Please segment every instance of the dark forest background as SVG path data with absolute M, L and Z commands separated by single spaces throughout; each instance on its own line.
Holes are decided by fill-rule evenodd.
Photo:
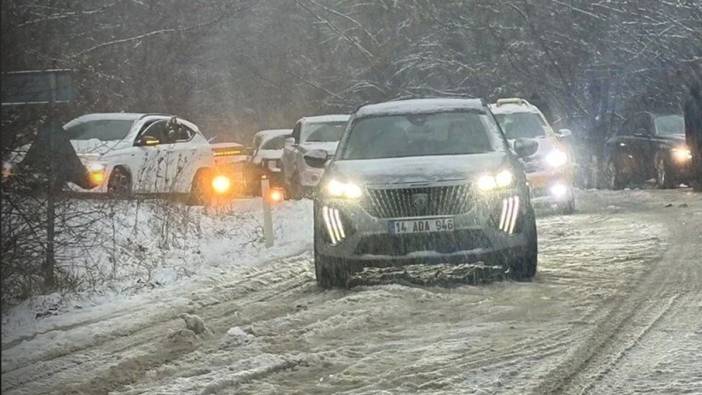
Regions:
M 603 110 L 624 113 L 629 109 L 655 106 L 679 107 L 691 70 L 702 62 L 702 1 L 690 0 L 372 0 L 2 0 L 2 71 L 59 67 L 73 69 L 78 96 L 74 103 L 61 109 L 65 120 L 84 113 L 122 111 L 175 113 L 196 122 L 207 136 L 217 136 L 217 140 L 247 142 L 256 129 L 290 127 L 299 116 L 352 110 L 362 103 L 412 96 L 467 96 L 491 99 L 508 96 L 535 97 L 550 108 L 555 126 L 591 130 Z M 3 147 L 7 148 L 28 137 L 44 117 L 44 109 L 3 110 Z

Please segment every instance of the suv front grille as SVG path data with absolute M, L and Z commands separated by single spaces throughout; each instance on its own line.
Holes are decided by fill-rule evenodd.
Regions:
M 369 214 L 378 218 L 392 218 L 449 215 L 457 215 L 469 211 L 471 207 L 470 191 L 468 185 L 452 185 L 448 186 L 388 189 L 381 189 L 367 188 L 367 198 L 364 202 L 364 207 Z

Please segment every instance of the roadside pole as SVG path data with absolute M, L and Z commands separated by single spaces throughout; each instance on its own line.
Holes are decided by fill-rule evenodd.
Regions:
M 47 290 L 53 289 L 55 284 L 54 277 L 55 255 L 54 249 L 55 233 L 55 198 L 56 186 L 54 170 L 55 156 L 54 144 L 55 122 L 56 82 L 56 78 L 55 74 L 50 74 L 49 79 L 50 86 L 49 109 L 49 131 L 48 135 L 49 153 L 49 158 L 47 172 L 47 228 L 46 226 L 47 238 L 46 253 L 43 270 L 44 274 L 45 286 Z
M 270 197 L 270 188 L 269 179 L 264 175 L 261 179 L 261 194 L 263 210 L 263 214 L 264 224 L 263 229 L 265 245 L 268 249 L 274 245 L 274 237 L 272 221 L 272 217 Z
M 66 104 L 70 102 L 74 94 L 71 79 L 71 69 L 53 69 L 44 70 L 30 70 L 2 72 L 2 98 L 0 102 L 2 108 L 9 107 L 20 107 L 40 105 L 42 109 L 47 109 L 48 121 L 47 140 L 48 152 L 46 156 L 37 162 L 47 161 L 46 169 L 41 166 L 35 170 L 44 173 L 47 178 L 46 193 L 46 242 L 43 260 L 41 264 L 41 271 L 44 278 L 44 285 L 47 290 L 55 287 L 55 206 L 57 195 L 60 191 L 60 184 L 57 180 L 57 168 L 55 146 L 57 122 L 57 109 L 59 104 Z M 35 138 L 43 138 L 43 133 L 40 131 Z M 42 228 L 45 223 L 41 223 Z

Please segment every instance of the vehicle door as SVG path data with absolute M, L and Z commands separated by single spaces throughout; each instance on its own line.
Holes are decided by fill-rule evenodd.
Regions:
M 290 139 L 286 139 L 285 145 L 284 145 L 282 161 L 284 177 L 287 182 L 291 181 L 290 177 L 297 171 L 296 167 L 297 161 L 296 157 L 299 149 L 301 135 L 302 123 L 298 122 L 294 128 Z
M 166 132 L 167 128 L 167 119 L 158 119 L 151 122 L 145 123 L 135 139 L 134 145 L 137 150 L 132 171 L 133 188 L 136 192 L 143 193 L 157 193 L 161 191 L 167 177 L 166 162 L 165 160 L 169 146 L 168 137 Z
M 190 191 L 192 180 L 197 170 L 201 167 L 208 167 L 210 164 L 208 159 L 212 156 L 211 149 L 205 138 L 198 133 L 181 120 L 173 117 L 168 123 L 167 129 L 168 139 L 168 144 L 165 157 L 166 178 L 164 183 L 160 192 L 167 193 L 186 193 Z

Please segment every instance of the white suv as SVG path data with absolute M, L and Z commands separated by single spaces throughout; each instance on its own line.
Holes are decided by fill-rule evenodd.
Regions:
M 284 182 L 289 196 L 296 198 L 310 194 L 317 187 L 325 168 L 312 166 L 308 161 L 330 158 L 335 154 L 338 143 L 345 129 L 350 115 L 323 115 L 325 116 L 304 117 L 297 122 L 292 132 L 292 137 L 286 138 L 282 159 Z M 311 158 L 306 155 L 317 155 L 321 150 L 327 154 L 322 158 Z
M 538 149 L 533 155 L 523 158 L 528 181 L 536 204 L 540 201 L 557 206 L 564 214 L 571 214 L 575 208 L 575 200 L 573 188 L 574 165 L 572 152 L 564 140 L 572 134 L 567 128 L 555 132 L 538 108 L 522 98 L 508 98 L 498 100 L 495 104 L 491 104 L 490 107 L 506 137 L 511 144 L 520 139 L 532 139 L 538 142 Z
M 69 122 L 63 127 L 78 155 L 89 171 L 94 188 L 87 190 L 74 186 L 78 191 L 111 193 L 116 195 L 143 194 L 190 194 L 192 203 L 201 203 L 215 191 L 223 193 L 229 188 L 227 180 L 215 180 L 215 164 L 212 147 L 194 123 L 171 115 L 123 113 L 86 114 Z

